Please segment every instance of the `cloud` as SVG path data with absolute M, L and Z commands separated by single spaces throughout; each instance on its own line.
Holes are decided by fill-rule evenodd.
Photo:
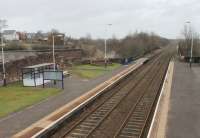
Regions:
M 150 32 L 152 31 L 166 37 L 170 38 L 174 38 L 179 35 L 183 26 L 185 21 L 189 20 L 192 22 L 196 29 L 200 31 L 198 24 L 200 23 L 199 19 L 200 3 L 196 0 L 175 0 L 177 1 L 171 0 L 124 0 L 81 0 L 20 0 L 15 1 L 11 0 L 1 1 L 0 18 L 4 18 L 8 20 L 9 28 L 16 29 L 23 31 L 33 31 L 42 30 L 47 31 L 52 28 L 56 28 L 63 32 L 66 32 L 67 35 L 71 35 L 75 37 L 83 36 L 88 33 L 95 37 L 110 37 L 114 34 L 119 37 L 125 36 L 128 32 L 138 30 L 146 31 Z M 111 23 L 114 25 L 109 28 L 107 35 L 105 32 L 106 24 Z

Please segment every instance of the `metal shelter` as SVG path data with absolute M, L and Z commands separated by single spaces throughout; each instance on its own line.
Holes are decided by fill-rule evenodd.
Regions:
M 47 83 L 51 82 L 52 80 L 57 81 L 62 81 L 62 88 L 64 88 L 63 83 L 64 78 L 63 75 L 63 71 L 59 71 L 56 65 L 56 68 L 54 68 L 55 63 L 42 63 L 44 64 L 39 64 L 31 66 L 28 66 L 21 69 L 22 73 L 22 76 L 23 86 L 38 86 L 43 85 L 44 88 L 44 84 Z

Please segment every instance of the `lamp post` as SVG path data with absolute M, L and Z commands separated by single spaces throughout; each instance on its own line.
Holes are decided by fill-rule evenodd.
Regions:
M 63 35 L 63 47 L 65 47 L 65 32 Z
M 0 27 L 1 39 L 2 53 L 2 60 L 3 74 L 3 86 L 6 86 L 6 77 L 5 62 L 4 49 L 4 45 L 5 45 L 3 41 L 3 27 L 4 29 L 7 25 L 6 24 L 6 20 L 0 20 Z
M 105 68 L 107 68 L 107 38 L 105 38 L 104 43 L 105 44 L 104 51 L 105 52 L 104 55 L 105 53 L 104 58 L 105 64 Z M 107 24 L 106 29 L 106 35 L 107 33 L 107 25 L 108 27 L 112 25 L 113 24 Z
M 188 21 L 185 23 L 189 24 L 189 30 L 191 34 L 191 40 L 192 38 L 191 43 L 190 57 L 190 69 L 192 65 L 193 51 L 193 33 L 191 27 L 191 23 L 192 22 Z
M 52 38 L 53 48 L 53 58 L 54 68 L 54 72 L 56 68 L 55 57 L 55 39 L 54 41 L 55 37 L 54 39 L 54 34 L 52 34 Z
M 53 63 L 54 63 L 54 72 L 56 70 L 56 60 L 55 60 L 55 36 L 58 36 L 58 37 L 63 37 L 63 41 L 65 41 L 64 38 L 65 35 L 61 35 L 61 34 L 54 34 L 52 33 L 52 46 L 53 46 Z M 65 45 L 65 42 L 63 42 L 63 45 Z M 63 47 L 64 47 L 64 46 Z

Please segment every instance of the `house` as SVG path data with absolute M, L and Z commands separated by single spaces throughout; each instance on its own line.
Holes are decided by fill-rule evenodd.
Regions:
M 38 42 L 42 43 L 47 44 L 48 39 L 49 35 L 49 33 L 44 33 L 40 31 L 36 32 L 38 33 L 26 33 L 27 42 L 28 41 L 34 42 Z
M 52 44 L 53 42 L 53 35 L 54 37 L 54 41 L 55 45 L 63 45 L 61 46 L 65 45 L 65 34 L 61 33 L 50 34 L 49 32 L 48 39 L 48 44 Z
M 27 34 L 24 32 L 17 32 L 17 33 L 19 36 L 19 40 L 23 41 L 27 40 Z
M 28 39 L 25 39 L 29 42 L 31 42 L 31 43 L 36 41 L 36 33 L 26 33 L 26 38 Z
M 26 33 L 27 39 L 30 40 L 35 38 L 36 34 L 37 33 Z
M 16 30 L 4 30 L 3 35 L 4 39 L 8 41 L 19 40 L 19 32 L 18 34 Z
M 41 41 L 43 41 L 47 42 L 48 40 L 48 38 L 49 34 L 47 33 L 42 33 L 42 36 Z

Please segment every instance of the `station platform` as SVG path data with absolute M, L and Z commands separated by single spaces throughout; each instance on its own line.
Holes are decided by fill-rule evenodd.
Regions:
M 94 79 L 89 80 L 77 78 L 76 76 L 72 76 L 65 78 L 64 83 L 64 87 L 65 87 L 64 91 L 57 95 L 30 107 L 16 113 L 14 113 L 4 118 L 0 119 L 0 138 L 7 138 L 12 136 L 22 130 L 28 127 L 34 123 L 48 115 L 53 112 L 57 109 L 65 105 L 80 96 L 87 92 L 93 88 L 119 73 L 129 67 L 136 63 L 134 62 L 128 65 L 119 67 L 119 68 L 112 71 L 96 78 Z
M 200 137 L 200 130 L 199 132 L 200 124 L 200 64 L 193 64 L 191 69 L 188 63 L 181 62 L 179 61 L 175 61 L 174 68 L 174 73 L 172 85 L 171 94 L 169 104 L 168 119 L 166 129 L 167 129 L 166 134 L 166 138 L 196 138 Z

